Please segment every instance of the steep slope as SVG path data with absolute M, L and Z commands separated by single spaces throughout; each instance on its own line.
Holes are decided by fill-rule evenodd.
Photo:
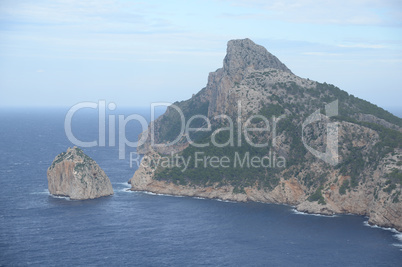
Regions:
M 257 201 L 292 204 L 302 211 L 331 214 L 336 213 L 352 213 L 370 216 L 369 222 L 402 230 L 402 203 L 400 198 L 402 178 L 402 120 L 377 106 L 348 94 L 333 85 L 323 84 L 296 76 L 274 56 L 248 39 L 229 41 L 223 68 L 209 74 L 207 86 L 189 100 L 175 103 L 142 134 L 148 137 L 145 143 L 138 148 L 138 152 L 145 154 L 142 164 L 131 180 L 132 190 L 145 190 L 163 193 L 229 199 L 241 201 Z M 182 121 L 198 131 L 181 132 Z M 244 131 L 245 127 L 264 129 Z M 202 148 L 195 144 L 206 144 Z

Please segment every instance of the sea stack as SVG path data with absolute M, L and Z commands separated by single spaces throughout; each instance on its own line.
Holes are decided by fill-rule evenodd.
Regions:
M 47 171 L 48 187 L 50 194 L 57 196 L 65 196 L 75 200 L 79 200 L 99 198 L 99 197 L 113 195 L 113 189 L 109 179 L 105 173 L 94 160 L 87 155 L 79 148 L 74 147 L 72 148 L 68 148 L 67 152 L 63 152 L 56 157 Z

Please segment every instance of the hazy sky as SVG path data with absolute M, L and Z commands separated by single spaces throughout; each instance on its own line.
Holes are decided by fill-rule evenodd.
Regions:
M 62 0 L 9 1 L 0 0 L 0 107 L 11 106 L 71 106 L 81 101 L 97 101 L 101 99 L 114 102 L 119 106 L 147 106 L 154 101 L 173 101 L 187 99 L 206 85 L 208 73 L 221 67 L 228 40 L 248 37 L 275 55 L 297 75 L 322 82 L 331 83 L 350 93 L 384 107 L 401 107 L 402 91 L 402 1 L 372 0 L 338 0 L 334 1 L 290 0 L 214 0 L 192 1 Z

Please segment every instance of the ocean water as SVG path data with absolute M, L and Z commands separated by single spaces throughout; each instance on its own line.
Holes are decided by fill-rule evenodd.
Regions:
M 119 148 L 115 146 L 83 148 L 85 152 L 98 162 L 110 178 L 115 192 L 113 196 L 93 200 L 77 201 L 53 197 L 47 191 L 46 170 L 56 155 L 72 146 L 64 131 L 64 117 L 67 109 L 1 109 L 0 117 L 0 265 L 9 266 L 29 265 L 44 266 L 98 265 L 177 266 L 402 266 L 402 235 L 392 231 L 368 226 L 364 217 L 348 215 L 329 217 L 300 214 L 288 206 L 258 203 L 237 203 L 195 198 L 167 196 L 128 191 L 128 182 L 137 166 L 129 167 L 129 152 L 135 152 L 133 148 L 126 149 L 126 160 L 118 160 Z M 96 111 L 77 112 L 73 119 L 73 131 L 79 139 L 86 141 L 96 140 L 99 136 Z M 127 128 L 127 138 L 134 142 L 141 130 L 138 123 L 128 123 Z M 114 114 L 149 114 L 148 110 L 116 110 Z

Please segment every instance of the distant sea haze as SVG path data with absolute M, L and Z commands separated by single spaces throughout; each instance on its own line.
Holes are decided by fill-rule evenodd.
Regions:
M 64 116 L 67 110 L 14 110 L 10 112 L 6 110 L 0 112 L 0 204 L 0 266 L 33 265 L 39 266 L 60 265 L 84 265 L 88 266 L 107 265 L 119 266 L 128 264 L 154 266 L 312 266 L 316 265 L 333 266 L 400 266 L 402 259 L 402 237 L 400 233 L 367 226 L 365 217 L 348 215 L 329 216 L 313 216 L 296 212 L 290 206 L 256 203 L 239 203 L 183 197 L 175 197 L 127 191 L 130 187 L 127 183 L 136 169 L 129 166 L 129 156 L 124 160 L 118 160 L 118 147 L 101 147 L 83 148 L 104 170 L 111 180 L 115 195 L 89 201 L 75 201 L 50 196 L 47 190 L 46 172 L 56 155 L 73 146 L 67 139 L 64 130 Z M 73 129 L 78 138 L 87 141 L 94 140 L 98 136 L 97 113 L 89 111 L 76 114 L 73 121 Z M 127 125 L 131 140 L 137 137 L 141 130 L 138 125 Z M 149 117 L 148 110 L 125 110 L 126 114 L 138 113 Z

